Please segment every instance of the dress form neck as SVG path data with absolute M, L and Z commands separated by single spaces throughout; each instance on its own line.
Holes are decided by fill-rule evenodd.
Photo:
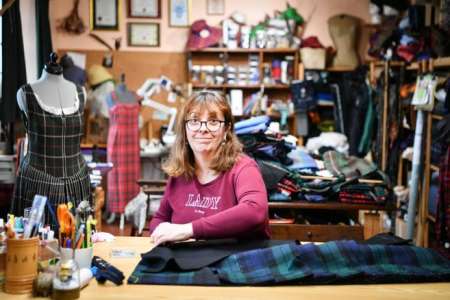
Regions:
M 53 74 L 48 72 L 44 69 L 41 76 L 38 81 L 30 84 L 33 91 L 40 106 L 45 110 L 54 114 L 71 114 L 78 110 L 79 102 L 76 85 L 64 78 L 62 74 Z

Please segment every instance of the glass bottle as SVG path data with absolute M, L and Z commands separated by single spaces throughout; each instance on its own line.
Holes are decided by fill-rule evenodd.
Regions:
M 74 250 L 70 249 L 72 251 L 62 251 L 60 261 L 58 262 L 55 275 L 53 279 L 53 299 L 63 300 L 67 300 L 78 299 L 80 295 L 80 273 L 79 268 L 76 262 L 73 257 Z

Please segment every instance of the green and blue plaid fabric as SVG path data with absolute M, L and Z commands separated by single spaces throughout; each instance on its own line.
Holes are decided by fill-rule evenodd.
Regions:
M 140 262 L 128 280 L 128 284 L 163 284 L 186 285 L 268 285 L 287 284 L 374 283 L 393 283 L 450 281 L 450 261 L 431 249 L 408 246 L 395 246 L 359 244 L 354 241 L 335 241 L 318 245 L 312 244 L 301 245 L 287 244 L 233 254 L 221 261 L 206 268 L 185 272 L 165 271 L 157 273 L 148 272 L 144 263 Z

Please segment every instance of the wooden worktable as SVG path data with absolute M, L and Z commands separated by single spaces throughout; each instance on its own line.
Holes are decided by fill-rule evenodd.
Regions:
M 450 283 L 403 284 L 357 285 L 336 285 L 302 286 L 252 287 L 210 287 L 188 286 L 140 285 L 128 285 L 116 286 L 110 282 L 104 285 L 98 285 L 94 278 L 87 287 L 82 290 L 80 299 L 94 299 L 98 300 L 107 299 L 127 300 L 132 299 L 168 299 L 199 300 L 222 299 L 226 300 L 239 299 L 250 299 L 254 300 L 277 299 L 283 300 L 296 299 L 331 299 L 336 300 L 343 299 L 347 300 L 376 299 L 386 300 L 391 299 L 403 299 L 412 300 L 417 299 L 450 300 Z M 148 237 L 117 237 L 113 243 L 101 243 L 95 244 L 94 253 L 112 264 L 122 271 L 127 279 L 140 259 L 139 253 L 147 252 L 152 246 Z M 137 255 L 133 258 L 110 258 L 111 249 L 134 249 Z M 0 292 L 0 299 L 4 300 L 15 299 L 30 299 L 30 295 L 9 295 Z

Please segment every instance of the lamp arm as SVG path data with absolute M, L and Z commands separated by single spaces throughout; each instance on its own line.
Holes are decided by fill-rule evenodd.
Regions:
M 156 101 L 146 98 L 141 102 L 142 105 L 150 107 L 163 112 L 170 115 L 170 118 L 167 132 L 169 133 L 173 133 L 173 129 L 175 125 L 177 110 L 176 108 L 167 106 L 160 103 Z

